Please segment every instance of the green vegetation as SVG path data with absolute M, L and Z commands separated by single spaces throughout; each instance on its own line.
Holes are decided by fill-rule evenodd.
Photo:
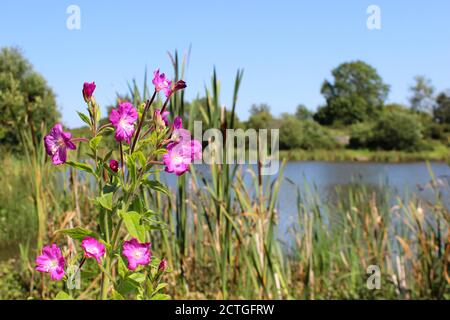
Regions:
M 17 152 L 21 143 L 21 138 L 18 129 L 25 129 L 30 132 L 35 143 L 42 138 L 39 134 L 43 123 L 50 124 L 56 121 L 60 116 L 57 110 L 55 96 L 51 88 L 48 86 L 46 81 L 41 75 L 34 71 L 30 63 L 24 58 L 19 50 L 15 48 L 2 48 L 0 52 L 0 141 L 1 152 L 6 150 Z
M 449 299 L 450 212 L 434 179 L 430 191 L 436 198 L 431 202 L 420 201 L 412 194 L 407 202 L 399 198 L 393 203 L 387 188 L 373 189 L 357 184 L 337 188 L 333 199 L 320 200 L 320 196 L 309 185 L 291 186 L 296 191 L 297 221 L 291 226 L 292 243 L 278 239 L 277 230 L 280 217 L 277 207 L 281 183 L 291 183 L 283 174 L 284 164 L 275 180 L 243 167 L 213 164 L 205 175 L 191 167 L 191 174 L 180 177 L 167 196 L 147 188 L 138 191 L 140 202 L 162 223 L 147 233 L 155 256 L 166 257 L 169 263 L 166 293 L 174 298 L 261 299 Z M 89 230 L 94 228 L 99 211 L 92 199 L 97 191 L 95 182 L 64 167 L 55 168 L 47 161 L 42 145 L 31 138 L 32 133 L 26 128 L 18 128 L 24 141 L 22 153 L 14 156 L 6 153 L 0 161 L 0 183 L 4 189 L 0 196 L 0 238 L 2 257 L 0 265 L 0 299 L 53 298 L 63 288 L 64 282 L 51 282 L 34 271 L 34 258 L 44 243 L 67 243 L 67 237 L 55 230 L 85 225 Z M 293 160 L 298 156 L 315 160 L 349 160 L 409 161 L 408 157 L 445 158 L 448 154 L 448 129 L 431 115 L 397 106 L 382 106 L 361 104 L 374 114 L 370 117 L 362 116 L 350 126 L 334 123 L 326 127 L 315 122 L 303 108 L 294 116 L 273 117 L 268 106 L 255 106 L 246 127 L 281 128 L 280 141 L 286 149 L 281 152 Z M 191 128 L 195 119 L 203 119 L 208 127 L 225 129 L 241 125 L 235 115 L 237 96 L 243 72 L 238 71 L 230 110 L 223 112 L 220 96 L 220 86 L 215 72 L 204 98 L 185 103 L 183 93 L 177 93 L 169 104 L 174 115 L 186 116 L 186 127 Z M 82 280 L 81 290 L 72 290 L 71 295 L 78 299 L 96 298 L 100 290 L 100 279 L 93 279 L 90 287 Z M 368 265 L 378 265 L 383 270 L 380 290 L 366 289 Z M 130 86 L 130 98 L 136 107 L 148 97 L 148 89 L 140 90 L 135 84 Z M 364 149 L 352 149 L 336 137 L 357 137 Z M 183 77 L 184 65 L 175 53 L 173 60 L 176 80 Z M 89 261 L 83 270 L 82 279 L 91 278 L 95 262 Z M 372 134 L 363 131 L 369 127 L 378 129 Z M 333 106 L 342 102 L 330 96 Z M 360 69 L 373 73 L 371 69 L 359 64 Z M 69 250 L 78 250 L 69 240 Z M 419 143 L 411 150 L 409 143 Z M 430 144 L 422 150 L 423 143 Z M 392 134 L 398 135 L 389 141 Z

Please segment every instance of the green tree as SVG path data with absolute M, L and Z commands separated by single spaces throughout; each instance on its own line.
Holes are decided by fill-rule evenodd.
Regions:
M 260 105 L 253 104 L 250 110 L 250 116 L 247 122 L 247 128 L 260 129 L 268 129 L 273 128 L 274 118 L 270 111 L 270 107 L 266 104 L 258 104 Z
M 368 123 L 362 123 L 354 126 L 351 133 L 350 146 L 356 148 L 364 148 L 388 150 L 395 150 L 416 151 L 424 148 L 423 133 L 423 127 L 419 119 L 416 115 L 409 114 L 398 110 L 383 112 L 379 118 L 374 124 Z
M 378 114 L 382 107 L 386 99 L 389 92 L 389 86 L 384 83 L 375 68 L 361 61 L 353 61 L 355 62 L 344 63 L 340 65 L 332 71 L 334 81 L 332 82 L 325 80 L 320 91 L 326 100 L 326 105 L 320 108 L 313 118 L 320 123 L 328 125 L 336 123 L 349 124 L 364 121 Z
M 311 120 L 299 120 L 294 116 L 285 114 L 279 122 L 278 120 L 280 144 L 280 149 L 304 149 L 308 150 L 319 149 L 327 149 L 334 148 L 338 145 L 335 140 L 324 127 Z
M 59 119 L 59 113 L 57 110 L 55 96 L 52 90 L 47 84 L 46 80 L 38 73 L 34 71 L 32 66 L 23 56 L 19 49 L 4 47 L 0 52 L 0 145 L 8 150 L 16 151 L 19 150 L 20 139 L 19 132 L 25 129 L 30 130 L 34 140 L 41 139 L 40 132 L 41 125 L 44 124 L 47 128 L 52 125 Z
M 423 76 L 416 76 L 414 79 L 415 82 L 413 86 L 410 87 L 411 95 L 409 99 L 411 105 L 411 109 L 415 111 L 429 112 L 433 112 L 434 107 L 435 103 L 433 96 L 434 92 L 434 88 L 431 83 L 431 80 L 426 78 Z
M 300 120 L 311 120 L 313 116 L 312 112 L 305 106 L 305 105 L 301 104 L 297 106 L 295 114 L 296 118 Z
M 434 118 L 438 123 L 445 124 L 450 124 L 450 91 L 446 92 L 444 92 L 440 93 L 436 99 L 437 106 L 436 107 L 433 113 L 434 117 Z

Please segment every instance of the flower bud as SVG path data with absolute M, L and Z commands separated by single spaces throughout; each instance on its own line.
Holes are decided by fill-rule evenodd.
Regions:
M 153 120 L 155 125 L 156 130 L 159 131 L 165 129 L 166 125 L 166 124 L 164 120 L 162 115 L 161 114 L 159 109 L 155 109 L 153 116 Z
M 162 259 L 159 265 L 158 270 L 160 272 L 164 271 L 167 267 L 167 261 L 166 259 Z
M 176 91 L 184 89 L 187 86 L 185 81 L 181 80 L 180 80 L 176 82 L 172 89 L 172 93 L 175 93 Z
M 109 162 L 109 166 L 112 171 L 117 172 L 118 172 L 119 165 L 118 161 L 117 161 L 113 159 L 112 158 Z
M 86 82 L 85 82 L 83 86 L 83 90 L 82 91 L 85 102 L 88 103 L 91 99 L 94 91 L 96 87 L 95 82 L 90 83 Z

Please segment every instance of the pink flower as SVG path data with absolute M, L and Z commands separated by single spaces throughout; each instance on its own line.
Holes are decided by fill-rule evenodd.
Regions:
M 158 92 L 162 90 L 165 92 L 166 97 L 169 97 L 171 93 L 171 84 L 172 82 L 166 78 L 164 73 L 160 74 L 159 69 L 155 71 L 154 72 L 154 77 L 152 81 L 152 82 L 155 87 L 156 92 Z
M 109 162 L 109 166 L 112 171 L 117 172 L 118 172 L 118 170 L 119 164 L 117 160 L 111 159 Z
M 163 162 L 166 167 L 165 171 L 169 173 L 174 173 L 178 176 L 183 174 L 189 170 L 189 166 L 193 161 L 197 159 L 201 159 L 201 151 L 202 147 L 200 143 L 196 140 L 189 140 L 181 139 L 180 143 L 174 142 L 170 143 L 167 147 L 168 153 L 163 155 Z
M 83 86 L 83 91 L 82 89 L 83 95 L 83 96 L 86 102 L 89 102 L 96 87 L 95 82 L 90 83 L 86 82 L 85 82 Z
M 123 247 L 122 254 L 127 258 L 128 262 L 128 266 L 127 266 L 129 270 L 135 270 L 138 265 L 145 265 L 149 264 L 151 257 L 150 246 L 152 245 L 149 243 L 139 243 L 136 238 L 132 238 L 132 239 L 123 243 Z
M 167 267 L 167 261 L 166 259 L 162 259 L 159 265 L 158 270 L 159 271 L 164 271 Z
M 131 103 L 127 102 L 122 102 L 117 109 L 112 110 L 109 117 L 110 121 L 116 129 L 115 138 L 118 141 L 126 141 L 129 145 L 135 130 L 134 124 L 138 118 L 138 114 L 136 110 Z
M 59 280 L 63 277 L 65 273 L 64 269 L 65 261 L 63 256 L 62 256 L 60 248 L 53 244 L 50 246 L 45 246 L 42 250 L 42 254 L 36 258 L 36 270 L 40 272 L 50 273 L 51 280 Z
M 85 237 L 82 241 L 81 247 L 82 245 L 82 247 L 85 252 L 85 256 L 88 258 L 95 258 L 99 264 L 100 262 L 101 264 L 101 259 L 105 254 L 105 246 L 96 239 L 92 237 Z
M 55 165 L 59 165 L 65 163 L 67 158 L 67 148 L 72 150 L 76 149 L 75 144 L 71 141 L 72 135 L 68 132 L 64 132 L 61 124 L 57 123 L 51 130 L 50 133 L 45 136 L 44 139 L 45 148 L 48 155 L 52 156 L 52 163 Z

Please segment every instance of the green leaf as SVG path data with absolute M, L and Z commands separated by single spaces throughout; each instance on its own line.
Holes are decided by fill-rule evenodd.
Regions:
M 116 255 L 118 259 L 118 269 L 119 275 L 122 279 L 125 278 L 125 277 L 128 272 L 128 270 L 125 262 L 122 256 L 118 254 L 116 254 Z
M 98 146 L 102 139 L 102 136 L 97 136 L 93 138 L 89 141 L 89 145 L 90 147 L 93 151 L 97 149 Z
M 124 213 L 123 211 L 121 214 L 128 232 L 131 236 L 136 238 L 141 242 L 145 241 L 145 228 L 144 226 L 140 224 L 140 218 L 141 218 L 139 213 L 134 211 Z
M 78 114 L 81 120 L 86 123 L 89 127 L 91 127 L 91 123 L 90 118 L 86 115 L 82 113 L 77 111 Z
M 153 152 L 154 155 L 163 155 L 167 153 L 167 150 L 163 148 L 155 150 Z
M 81 240 L 88 236 L 97 238 L 97 235 L 93 232 L 87 229 L 80 227 L 75 227 L 77 228 L 67 229 L 60 229 L 55 231 L 55 233 L 61 233 L 67 235 L 73 239 L 76 240 Z
M 142 283 L 144 282 L 146 278 L 145 274 L 139 273 L 134 273 L 130 275 L 129 278 L 141 284 Z
M 170 298 L 170 296 L 166 294 L 154 294 L 156 295 L 152 296 L 150 300 L 169 300 Z
M 104 194 L 101 196 L 96 198 L 96 201 L 104 208 L 110 211 L 112 211 L 113 201 L 113 192 L 108 193 Z
M 70 161 L 66 161 L 66 164 L 73 167 L 73 168 L 77 169 L 90 173 L 96 177 L 97 177 L 93 169 L 90 165 L 83 163 L 76 162 Z
M 127 156 L 126 159 L 127 166 L 129 171 L 129 175 L 133 184 L 136 183 L 137 176 L 136 173 L 136 165 L 134 156 Z
M 55 296 L 54 300 L 73 300 L 73 299 L 70 295 L 63 291 L 61 291 Z
M 140 165 L 142 166 L 140 167 L 145 167 L 146 163 L 146 159 L 144 155 L 141 151 L 139 151 L 135 153 L 134 156 L 138 160 Z
M 165 283 L 162 283 L 158 284 L 158 285 L 154 291 L 155 292 L 157 292 L 161 290 L 167 286 L 169 284 Z
M 167 195 L 171 195 L 170 194 L 168 187 L 156 180 L 145 180 L 144 183 L 146 185 L 150 188 L 158 192 L 161 192 Z
M 125 300 L 125 298 L 117 291 L 113 289 L 112 292 L 112 299 L 115 300 Z

